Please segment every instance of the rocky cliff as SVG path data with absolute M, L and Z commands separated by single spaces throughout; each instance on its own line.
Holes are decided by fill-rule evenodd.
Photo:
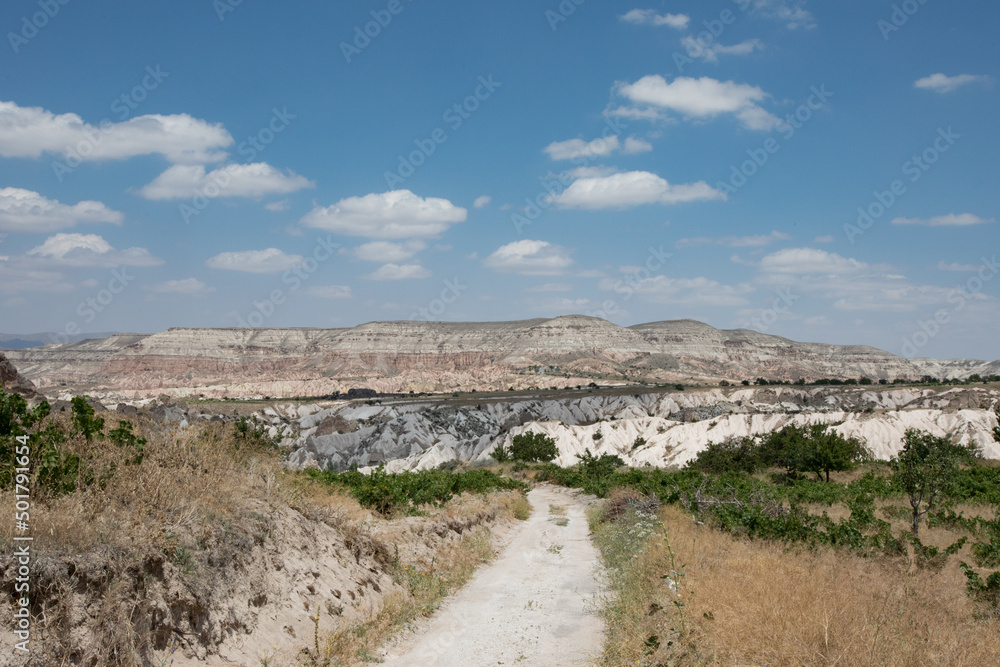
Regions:
M 669 321 L 622 327 L 598 318 L 573 315 L 548 319 L 476 323 L 374 322 L 347 329 L 173 329 L 152 335 L 120 334 L 99 340 L 10 351 L 8 355 L 42 390 L 86 391 L 109 398 L 135 398 L 157 394 L 247 397 L 264 396 L 322 395 L 364 386 L 383 392 L 477 390 L 586 384 L 592 380 L 671 382 L 735 380 L 760 377 L 773 379 L 869 377 L 873 379 L 918 378 L 926 374 L 949 377 L 1000 372 L 999 362 L 910 360 L 870 347 L 803 343 L 747 330 L 720 330 L 692 320 Z
M 37 394 L 34 386 L 32 382 L 21 375 L 11 362 L 0 352 L 0 388 L 9 393 L 16 393 L 28 398 L 34 398 Z

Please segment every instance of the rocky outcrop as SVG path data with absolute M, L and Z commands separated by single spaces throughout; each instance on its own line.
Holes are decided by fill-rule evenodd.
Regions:
M 29 380 L 21 375 L 11 362 L 6 358 L 4 354 L 0 353 L 0 387 L 6 392 L 19 394 L 29 399 L 34 398 L 38 395 L 35 389 L 35 385 Z
M 766 433 L 790 424 L 828 423 L 840 434 L 862 438 L 879 458 L 887 459 L 899 451 L 906 428 L 915 428 L 976 444 L 987 458 L 1000 458 L 1000 444 L 994 441 L 992 428 L 998 424 L 992 408 L 1000 398 L 1000 391 L 980 388 L 932 389 L 892 389 L 779 387 L 677 392 L 653 392 L 621 395 L 589 394 L 570 398 L 487 400 L 475 404 L 451 400 L 386 402 L 379 404 L 343 403 L 277 406 L 264 416 L 276 427 L 290 424 L 300 429 L 289 460 L 290 466 L 342 469 L 355 465 L 364 468 L 385 464 L 389 471 L 432 468 L 449 461 L 485 460 L 497 444 L 509 444 L 512 437 L 527 430 L 544 432 L 555 439 L 560 452 L 557 463 L 571 466 L 584 451 L 616 454 L 633 466 L 683 465 L 710 443 Z
M 41 388 L 66 387 L 66 393 L 84 391 L 113 400 L 141 398 L 166 393 L 173 396 L 246 397 L 323 396 L 361 387 L 381 392 L 477 390 L 573 386 L 597 379 L 606 382 L 677 382 L 733 380 L 761 377 L 772 379 L 868 377 L 874 379 L 953 377 L 1000 370 L 1000 362 L 910 360 L 870 347 L 803 343 L 746 330 L 723 331 L 689 319 L 622 327 L 598 318 L 574 315 L 547 319 L 480 323 L 374 322 L 347 329 L 173 329 L 153 335 L 121 334 L 100 340 L 11 351 L 7 355 Z

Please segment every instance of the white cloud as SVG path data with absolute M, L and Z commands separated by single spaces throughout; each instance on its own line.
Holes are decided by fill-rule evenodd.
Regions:
M 327 286 L 312 286 L 305 290 L 305 293 L 311 295 L 327 299 L 344 299 L 353 298 L 352 287 L 341 285 L 329 285 Z
M 72 292 L 74 288 L 72 284 L 66 281 L 61 273 L 50 271 L 34 269 L 23 266 L 7 266 L 7 261 L 0 261 L 0 294 L 15 294 L 25 292 L 65 293 Z
M 142 197 L 153 200 L 184 199 L 200 194 L 210 198 L 221 197 L 240 197 L 257 198 L 265 195 L 286 194 L 306 188 L 314 187 L 314 183 L 290 170 L 283 172 L 266 163 L 230 164 L 207 173 L 203 165 L 173 165 L 138 192 Z
M 892 272 L 891 267 L 870 264 L 824 251 L 808 248 L 795 248 L 778 251 L 761 259 L 758 282 L 771 287 L 786 287 L 796 296 L 809 295 L 812 303 L 819 299 L 827 300 L 826 308 L 848 311 L 868 311 L 884 313 L 897 313 L 938 306 L 944 303 L 951 289 L 912 283 L 903 276 Z
M 430 271 L 417 264 L 408 264 L 400 265 L 393 263 L 387 263 L 374 272 L 364 277 L 373 280 L 400 280 L 423 279 L 430 277 L 432 275 Z
M 626 154 L 634 154 L 651 151 L 653 147 L 652 144 L 644 140 L 633 137 L 627 137 L 622 152 Z
M 943 261 L 940 261 L 937 267 L 940 270 L 962 272 L 971 272 L 978 271 L 981 267 L 980 265 L 953 263 L 947 263 Z
M 625 154 L 633 154 L 650 151 L 653 147 L 649 142 L 633 137 L 627 137 L 623 145 L 616 134 L 605 138 L 598 138 L 588 142 L 578 139 L 574 139 L 552 143 L 543 150 L 554 160 L 568 160 L 582 158 L 588 158 L 605 157 L 619 151 Z M 588 175 L 600 170 L 609 174 L 615 170 L 604 167 L 580 167 L 572 171 L 578 175 L 587 171 Z
M 620 107 L 607 109 L 604 113 L 605 116 L 625 118 L 631 120 L 638 120 L 659 121 L 672 122 L 672 119 L 668 118 L 655 109 L 649 108 L 642 108 L 623 106 L 618 106 Z
M 56 114 L 38 107 L 21 107 L 12 102 L 0 102 L 0 156 L 11 157 L 38 158 L 45 152 L 86 161 L 125 159 L 141 155 L 160 154 L 175 163 L 191 163 L 214 162 L 225 158 L 226 154 L 222 149 L 231 145 L 234 140 L 221 124 L 212 124 L 185 114 L 137 116 L 121 123 L 104 123 L 99 127 L 84 122 L 81 117 L 74 113 Z
M 765 246 L 780 240 L 788 240 L 792 238 L 789 235 L 775 230 L 767 235 L 758 235 L 737 237 L 733 236 L 720 237 L 716 238 L 710 237 L 705 237 L 685 238 L 678 240 L 676 244 L 678 248 L 702 245 L 717 245 L 729 247 L 760 247 Z
M 547 146 L 544 150 L 552 160 L 565 160 L 586 157 L 603 157 L 611 154 L 619 148 L 619 140 L 617 134 L 604 138 L 598 138 L 588 142 L 578 139 L 573 139 L 560 142 L 554 142 Z
M 287 210 L 291 206 L 287 200 L 281 200 L 279 201 L 273 202 L 266 204 L 264 208 L 269 211 L 275 212 L 279 212 Z
M 784 23 L 789 30 L 815 28 L 817 24 L 812 14 L 804 8 L 805 0 L 753 0 L 753 11 L 764 17 Z
M 453 224 L 463 222 L 467 216 L 467 210 L 456 206 L 446 199 L 436 198 L 422 198 L 407 190 L 398 190 L 379 194 L 369 194 L 362 197 L 348 197 L 329 207 L 316 207 L 301 220 L 303 225 L 346 235 L 367 237 L 377 239 L 392 239 L 434 236 L 445 231 Z
M 70 234 L 60 233 L 48 238 L 43 244 L 28 251 L 27 256 L 35 258 L 44 263 L 76 267 L 95 267 L 112 268 L 120 266 L 153 266 L 162 264 L 164 260 L 154 257 L 147 249 L 135 247 L 117 251 L 104 239 L 98 235 Z
M 640 280 L 632 284 L 635 294 L 640 295 L 646 300 L 654 303 L 720 306 L 740 306 L 749 303 L 744 295 L 753 292 L 754 288 L 745 284 L 734 286 L 726 285 L 704 277 L 688 278 L 671 278 L 661 275 Z M 605 290 L 613 290 L 619 281 L 608 279 L 600 282 L 600 287 Z
M 36 192 L 18 188 L 7 187 L 0 189 L 0 229 L 10 232 L 46 233 L 74 226 L 79 223 L 105 223 L 120 224 L 124 217 L 122 213 L 107 208 L 103 203 L 95 201 L 83 201 L 71 206 L 44 197 Z
M 994 222 L 994 219 L 985 219 L 970 213 L 952 214 L 923 219 L 919 218 L 907 218 L 899 217 L 892 220 L 891 224 L 896 225 L 944 226 L 967 226 Z
M 205 295 L 214 292 L 216 288 L 206 286 L 203 282 L 195 278 L 189 278 L 185 279 L 171 280 L 152 285 L 147 288 L 151 292 L 163 294 Z
M 409 258 L 426 248 L 426 243 L 418 240 L 412 240 L 401 243 L 396 243 L 385 241 L 376 241 L 367 243 L 360 246 L 353 251 L 354 257 L 361 260 L 381 263 L 390 262 L 399 262 Z
M 730 46 L 726 46 L 714 41 L 705 44 L 693 35 L 689 35 L 681 41 L 689 57 L 712 63 L 718 62 L 718 55 L 748 55 L 755 50 L 763 50 L 763 43 L 757 39 L 750 39 Z
M 525 275 L 552 275 L 561 273 L 573 263 L 568 249 L 544 241 L 530 240 L 526 239 L 510 243 L 500 247 L 483 261 L 485 266 L 499 272 L 514 273 Z
M 634 9 L 619 17 L 621 21 L 636 24 L 647 24 L 657 26 L 668 26 L 672 28 L 680 30 L 686 28 L 690 20 L 689 16 L 682 14 L 657 14 L 655 10 L 649 9 Z
M 551 200 L 563 208 L 597 209 L 615 207 L 621 208 L 649 203 L 673 204 L 677 203 L 721 199 L 726 199 L 725 195 L 702 181 L 692 184 L 672 185 L 658 175 L 644 171 L 634 171 L 602 176 L 580 178 Z
M 824 236 L 819 236 L 814 239 L 814 243 L 830 243 L 835 241 L 834 236 L 830 235 L 822 235 Z
M 289 255 L 276 248 L 269 248 L 264 250 L 223 252 L 207 260 L 206 264 L 209 268 L 252 273 L 278 273 L 286 271 L 295 267 L 302 262 L 302 255 Z
M 992 80 L 989 76 L 983 75 L 978 75 L 962 74 L 950 77 L 942 73 L 936 73 L 931 75 L 917 80 L 914 84 L 915 88 L 927 90 L 941 94 L 952 92 L 963 86 L 974 83 L 989 84 Z
M 614 90 L 635 104 L 647 105 L 679 113 L 688 118 L 705 119 L 724 114 L 734 114 L 746 128 L 754 130 L 770 130 L 781 121 L 757 104 L 768 96 L 761 88 L 731 81 L 724 82 L 708 77 L 695 78 L 679 76 L 669 83 L 661 75 L 646 75 L 634 83 L 617 83 Z
M 486 207 L 491 203 L 492 199 L 489 195 L 483 195 L 476 198 L 473 203 L 474 208 L 480 209 Z
M 869 270 L 871 267 L 866 263 L 817 249 L 805 248 L 789 248 L 780 250 L 764 257 L 761 261 L 760 266 L 761 270 L 767 273 L 790 274 L 808 274 L 841 275 L 855 274 Z

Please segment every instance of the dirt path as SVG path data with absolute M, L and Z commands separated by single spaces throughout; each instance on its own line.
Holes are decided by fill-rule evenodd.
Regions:
M 387 648 L 384 665 L 395 667 L 421 666 L 466 667 L 506 665 L 545 666 L 586 665 L 601 652 L 604 628 L 596 613 L 595 595 L 601 592 L 595 576 L 598 555 L 589 539 L 584 502 L 565 489 L 545 485 L 535 488 L 527 495 L 534 509 L 531 517 L 517 528 L 510 542 L 495 561 L 478 572 L 471 581 L 414 634 Z

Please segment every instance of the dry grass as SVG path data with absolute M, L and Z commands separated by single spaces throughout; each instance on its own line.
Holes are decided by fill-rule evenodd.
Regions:
M 812 665 L 865 666 L 980 665 L 995 664 L 1000 653 L 1000 620 L 977 620 L 955 557 L 939 571 L 912 570 L 904 559 L 867 559 L 827 548 L 812 552 L 775 543 L 745 541 L 694 522 L 691 516 L 674 507 L 665 507 L 658 513 L 667 529 L 682 577 L 679 597 L 662 577 L 669 572 L 667 547 L 659 533 L 641 554 L 604 614 L 615 626 L 609 628 L 604 664 L 613 665 Z M 679 610 L 674 601 L 682 602 L 687 631 L 681 632 Z M 654 635 L 659 649 L 644 643 Z
M 249 498 L 288 503 L 292 489 L 283 487 L 278 452 L 238 442 L 225 424 L 209 423 L 181 431 L 146 417 L 130 417 L 136 432 L 148 439 L 141 464 L 129 465 L 134 453 L 123 449 L 106 439 L 87 443 L 79 436 L 69 437 L 62 449 L 89 459 L 96 479 L 102 481 L 87 486 L 79 485 L 76 492 L 57 498 L 44 498 L 34 494 L 32 501 L 32 522 L 35 529 L 35 549 L 52 553 L 82 553 L 102 545 L 129 550 L 137 545 L 168 548 L 167 535 L 199 530 L 206 524 L 234 518 Z M 0 542 L 6 542 L 14 535 L 12 522 L 0 523 Z M 68 416 L 60 413 L 53 418 L 69 433 Z M 116 428 L 120 419 L 106 414 L 106 430 Z

